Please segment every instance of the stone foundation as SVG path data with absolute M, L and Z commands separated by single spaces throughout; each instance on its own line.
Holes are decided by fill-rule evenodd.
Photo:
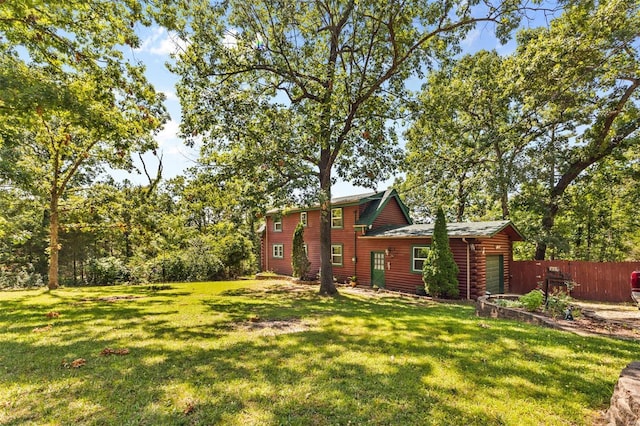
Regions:
M 640 426 L 640 361 L 636 361 L 628 365 L 621 373 L 618 381 L 614 389 L 610 407 L 606 412 L 604 416 L 605 424 L 613 426 Z

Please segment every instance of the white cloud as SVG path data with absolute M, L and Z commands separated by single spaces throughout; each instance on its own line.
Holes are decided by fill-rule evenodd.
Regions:
M 234 49 L 238 47 L 238 32 L 234 30 L 226 30 L 225 33 L 222 44 L 228 49 Z
M 165 123 L 164 127 L 155 137 L 156 140 L 160 149 L 165 152 L 171 154 L 179 153 L 182 142 L 178 136 L 179 132 L 179 122 L 173 121 L 175 120 L 171 120 Z
M 160 91 L 165 95 L 166 99 L 166 100 L 175 101 L 179 100 L 177 95 L 174 91 L 166 90 L 164 91 Z
M 461 41 L 461 45 L 465 48 L 469 48 L 473 46 L 476 41 L 480 38 L 481 32 L 479 29 L 475 28 L 473 29 L 467 33 L 466 37 Z
M 150 35 L 144 40 L 141 46 L 138 50 L 139 51 L 161 56 L 167 56 L 172 54 L 176 54 L 185 50 L 188 44 L 185 40 L 181 39 L 175 32 L 168 32 L 163 28 L 157 27 L 152 30 Z

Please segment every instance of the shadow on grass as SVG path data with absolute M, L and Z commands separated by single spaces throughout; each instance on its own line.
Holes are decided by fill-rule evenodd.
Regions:
M 454 305 L 408 303 L 404 300 L 340 295 L 328 299 L 313 292 L 269 287 L 236 289 L 186 302 L 187 292 L 172 290 L 134 299 L 122 303 L 82 302 L 71 296 L 31 303 L 24 299 L 10 300 L 0 313 L 0 326 L 10 334 L 0 340 L 0 394 L 6 403 L 0 406 L 0 423 L 153 424 L 347 424 L 520 424 L 588 423 L 584 409 L 599 409 L 608 399 L 620 366 L 634 355 L 635 344 L 585 338 L 511 322 L 475 318 L 473 308 Z M 312 323 L 309 331 L 269 336 L 238 330 L 232 326 L 252 317 L 267 320 L 299 318 Z M 41 323 L 42 313 L 65 305 L 64 315 L 54 321 L 54 333 L 35 335 L 30 329 Z M 102 357 L 98 354 L 103 347 L 116 347 L 131 343 L 129 356 Z M 62 368 L 60 360 L 71 356 L 84 357 L 88 365 L 79 369 Z M 194 310 L 194 314 L 183 313 L 179 306 Z M 121 290 L 99 295 L 125 293 Z

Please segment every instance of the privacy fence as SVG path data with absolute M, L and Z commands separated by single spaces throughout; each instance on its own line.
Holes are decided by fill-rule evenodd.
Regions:
M 630 276 L 632 271 L 640 269 L 640 262 L 602 262 L 570 261 L 514 261 L 511 266 L 510 293 L 524 294 L 536 288 L 539 282 L 543 282 L 549 267 L 556 268 L 562 273 L 569 276 L 577 285 L 570 294 L 576 299 L 609 302 L 631 302 L 630 289 Z

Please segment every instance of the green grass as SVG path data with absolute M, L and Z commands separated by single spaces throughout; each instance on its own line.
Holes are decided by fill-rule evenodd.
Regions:
M 50 292 L 42 290 L 0 292 L 0 424 L 147 424 L 265 424 L 334 425 L 359 424 L 514 425 L 591 424 L 598 411 L 607 407 L 620 369 L 637 357 L 637 343 L 585 337 L 508 321 L 476 318 L 472 306 L 423 303 L 408 299 L 364 297 L 344 290 L 335 298 L 318 297 L 314 289 L 293 292 L 290 283 L 239 281 L 220 283 L 171 284 L 168 288 L 133 287 L 67 288 Z M 254 328 L 256 320 L 289 320 L 308 327 L 303 331 L 287 333 L 283 330 Z M 100 356 L 105 347 L 130 349 L 128 356 Z M 61 364 L 83 357 L 87 365 L 74 370 Z M 48 311 L 58 311 L 61 317 L 50 319 L 45 316 Z M 51 331 L 32 331 L 52 323 Z M 105 297 L 128 296 L 135 298 L 109 300 Z

